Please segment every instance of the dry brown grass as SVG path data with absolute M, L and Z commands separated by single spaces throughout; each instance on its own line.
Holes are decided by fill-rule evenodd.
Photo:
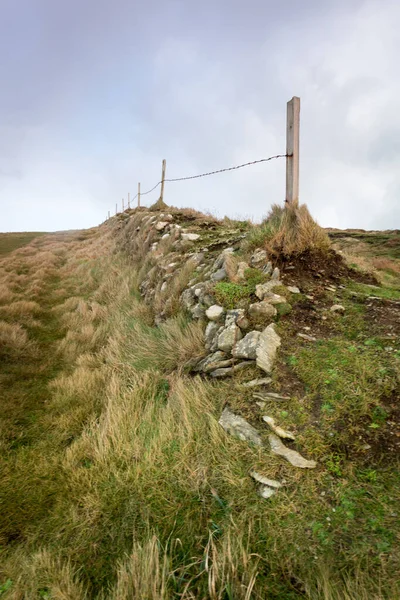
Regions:
M 353 576 L 358 558 L 350 539 L 356 529 L 343 511 L 341 518 L 350 528 L 331 551 L 311 533 L 316 520 L 326 527 L 326 514 L 333 521 L 331 506 L 337 506 L 351 485 L 327 474 L 322 466 L 309 474 L 297 471 L 277 457 L 228 436 L 217 422 L 225 402 L 248 406 L 248 399 L 236 381 L 218 382 L 184 375 L 184 364 L 203 353 L 203 328 L 179 315 L 156 327 L 152 327 L 152 309 L 137 296 L 138 265 L 113 252 L 112 238 L 84 234 L 81 240 L 73 239 L 58 271 L 63 293 L 54 293 L 54 281 L 43 282 L 47 313 L 46 349 L 49 367 L 45 385 L 50 394 L 42 413 L 35 413 L 35 442 L 13 449 L 0 490 L 5 523 L 14 536 L 2 558 L 0 585 L 9 578 L 13 584 L 5 599 L 24 600 L 46 597 L 62 600 L 91 600 L 160 599 L 263 600 L 267 598 L 304 597 L 313 600 L 378 600 L 380 591 L 363 566 L 362 577 Z M 270 502 L 259 498 L 248 472 L 252 467 L 286 484 Z M 193 269 L 190 264 L 183 280 L 176 278 L 174 292 L 177 297 Z M 376 569 L 395 561 L 386 553 L 381 561 L 375 554 Z M 66 242 L 64 238 L 53 250 L 60 258 Z M 399 597 L 394 583 L 385 597 Z M 327 486 L 332 486 L 332 495 L 321 496 Z M 43 239 L 37 250 L 49 250 Z M 103 230 L 115 235 L 110 223 Z M 322 570 L 333 561 L 335 570 Z
M 296 206 L 287 205 L 284 209 L 274 204 L 266 221 L 271 223 L 271 236 L 266 243 L 267 248 L 272 254 L 279 255 L 290 256 L 311 251 L 326 252 L 330 247 L 330 241 L 328 236 L 324 230 L 317 224 L 310 214 L 306 205 Z
M 0 283 L 0 302 L 1 306 L 2 304 L 6 305 L 11 303 L 15 298 L 15 294 L 9 289 L 8 285 L 3 282 L 4 283 Z
M 25 357 L 34 355 L 36 351 L 36 347 L 34 343 L 30 341 L 27 332 L 18 324 L 11 324 L 4 321 L 0 321 L 0 357 L 4 360 L 11 360 L 22 359 Z
M 40 315 L 42 309 L 38 303 L 34 301 L 22 300 L 13 302 L 6 306 L 0 306 L 0 319 L 6 319 L 21 320 L 25 321 L 26 319 L 31 317 Z
M 385 257 L 372 257 L 371 262 L 374 268 L 378 270 L 387 271 L 392 271 L 392 272 L 400 275 L 400 261 L 392 259 Z
M 189 282 L 192 278 L 197 265 L 195 261 L 189 258 L 183 266 L 182 265 L 168 282 L 168 287 L 165 293 L 158 292 L 154 299 L 154 311 L 157 313 L 162 313 L 166 317 L 170 317 L 176 315 L 180 309 L 180 295 L 187 286 Z M 157 277 L 157 271 L 154 271 L 154 277 Z

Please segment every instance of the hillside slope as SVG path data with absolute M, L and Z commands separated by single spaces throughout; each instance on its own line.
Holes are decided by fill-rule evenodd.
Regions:
M 0 383 L 2 390 L 0 457 L 0 595 L 7 599 L 35 598 L 124 600 L 129 598 L 158 599 L 393 599 L 399 597 L 399 465 L 400 443 L 399 379 L 400 287 L 397 232 L 386 234 L 391 238 L 369 243 L 348 232 L 330 232 L 336 248 L 347 260 L 327 249 L 290 258 L 264 250 L 270 226 L 216 219 L 188 210 L 151 211 L 143 209 L 124 213 L 91 230 L 43 235 L 0 259 Z M 283 430 L 290 435 L 279 443 L 306 460 L 301 469 L 274 452 Z M 276 353 L 267 345 L 267 360 L 259 347 L 265 337 L 276 341 Z M 235 416 L 233 421 L 218 423 L 222 414 Z

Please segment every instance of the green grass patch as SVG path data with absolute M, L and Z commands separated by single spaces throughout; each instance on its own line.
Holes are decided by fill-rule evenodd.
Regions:
M 0 233 L 0 256 L 7 254 L 29 243 L 34 239 L 45 234 L 44 232 L 18 232 L 14 233 Z
M 268 280 L 268 276 L 263 273 L 258 269 L 253 268 L 245 269 L 245 277 L 246 283 L 222 282 L 215 284 L 214 291 L 217 301 L 227 309 L 233 309 L 238 307 L 245 306 L 249 299 L 255 292 L 257 285 L 265 282 Z
M 325 429 L 331 428 L 330 433 L 344 439 L 348 439 L 350 425 L 354 428 L 360 426 L 361 417 L 369 417 L 372 422 L 376 422 L 376 415 L 381 411 L 380 404 L 381 398 L 387 397 L 397 386 L 395 359 L 389 359 L 387 355 L 378 345 L 366 343 L 356 344 L 341 338 L 335 338 L 304 348 L 300 348 L 288 360 L 294 370 L 305 384 L 309 395 L 318 403 L 319 417 Z
M 347 291 L 353 291 L 366 296 L 373 296 L 385 299 L 391 300 L 400 301 L 400 289 L 397 288 L 383 287 L 360 283 L 352 281 L 347 285 Z

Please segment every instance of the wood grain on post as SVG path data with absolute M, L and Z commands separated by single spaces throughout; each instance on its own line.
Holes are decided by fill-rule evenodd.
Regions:
M 162 164 L 162 171 L 161 186 L 161 190 L 160 197 L 161 201 L 163 201 L 164 191 L 165 176 L 166 168 L 166 161 L 167 160 L 163 159 Z
M 300 109 L 300 97 L 293 97 L 287 104 L 287 145 L 286 152 L 287 156 L 286 163 L 286 204 L 297 205 L 299 200 L 299 131 Z
M 138 184 L 138 208 L 140 208 L 140 181 Z

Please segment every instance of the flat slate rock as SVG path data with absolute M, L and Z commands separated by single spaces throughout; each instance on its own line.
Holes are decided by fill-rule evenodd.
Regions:
M 244 388 L 245 387 L 251 388 L 254 387 L 259 387 L 261 386 L 270 384 L 273 380 L 270 378 L 261 378 L 259 379 L 255 379 L 248 382 L 242 384 Z
M 263 420 L 267 423 L 272 431 L 281 438 L 286 439 L 292 440 L 292 442 L 295 438 L 295 435 L 291 432 L 285 430 L 275 423 L 275 419 L 273 417 L 267 416 L 262 416 Z
M 262 440 L 256 429 L 253 427 L 242 417 L 233 413 L 228 407 L 225 407 L 219 420 L 219 424 L 231 435 L 243 441 L 249 442 L 257 446 L 262 446 Z
M 234 345 L 232 351 L 232 355 L 237 358 L 251 359 L 254 360 L 256 359 L 256 353 L 261 333 L 257 331 L 252 331 Z
M 274 324 L 271 324 L 262 332 L 259 338 L 259 342 L 256 353 L 257 357 L 256 359 L 257 365 L 269 375 L 272 370 L 278 348 L 281 344 L 281 340 L 275 329 Z
M 272 453 L 284 457 L 288 462 L 294 466 L 301 468 L 315 468 L 317 464 L 314 460 L 308 460 L 301 456 L 297 451 L 287 448 L 283 443 L 278 436 L 273 433 L 269 434 L 269 440 Z

